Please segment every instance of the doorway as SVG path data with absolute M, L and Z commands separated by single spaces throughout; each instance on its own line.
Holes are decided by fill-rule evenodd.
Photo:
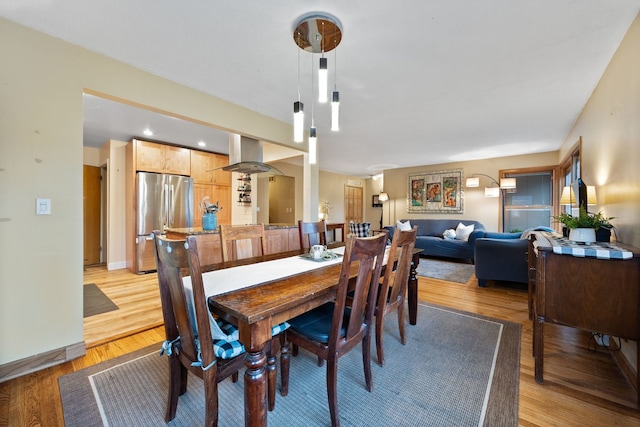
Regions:
M 363 222 L 363 188 L 354 186 L 345 185 L 345 220 L 347 224 L 352 221 L 358 223 Z
M 290 176 L 276 175 L 269 178 L 269 224 L 291 225 L 295 224 L 295 178 Z
M 101 167 L 85 165 L 83 167 L 83 232 L 83 266 L 98 264 L 101 262 Z

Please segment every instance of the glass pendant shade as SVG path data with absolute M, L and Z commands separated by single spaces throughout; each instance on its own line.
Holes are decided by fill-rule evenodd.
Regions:
M 294 104 L 294 142 L 300 143 L 303 142 L 304 136 L 304 116 L 303 103 L 297 100 Z
M 332 94 L 331 113 L 331 131 L 339 131 L 339 110 L 340 106 L 339 99 L 339 92 L 334 90 Z
M 318 97 L 320 103 L 327 103 L 328 72 L 327 63 L 327 58 L 321 57 L 320 62 L 318 75 L 319 99 Z
M 316 130 L 315 126 L 310 128 L 309 139 L 309 164 L 316 164 L 317 160 L 317 145 Z

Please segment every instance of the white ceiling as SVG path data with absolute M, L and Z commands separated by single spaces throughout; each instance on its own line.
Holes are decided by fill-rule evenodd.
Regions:
M 282 121 L 292 124 L 292 104 L 297 98 L 298 49 L 290 32 L 299 16 L 319 10 L 336 16 L 343 25 L 343 40 L 337 51 L 337 86 L 341 99 L 341 130 L 330 132 L 328 105 L 314 105 L 318 133 L 320 169 L 351 175 L 369 176 L 386 169 L 558 150 L 640 8 L 638 0 L 543 0 L 526 2 L 514 0 L 406 0 L 398 3 L 385 0 L 315 0 L 301 1 L 193 0 L 186 2 L 166 0 L 5 0 L 0 3 L 0 16 L 132 65 L 152 73 L 243 106 Z M 159 125 L 157 116 L 145 111 L 137 123 L 137 114 L 119 109 L 128 107 L 95 98 L 86 102 L 85 145 L 100 144 L 110 138 L 126 140 L 147 126 L 160 128 L 152 139 L 188 145 L 195 139 L 211 138 L 211 151 L 228 151 L 227 136 L 204 127 L 165 117 Z M 301 94 L 308 120 L 311 104 L 311 54 L 300 51 Z M 330 88 L 334 85 L 334 54 L 329 52 Z M 186 126 L 173 133 L 172 126 Z

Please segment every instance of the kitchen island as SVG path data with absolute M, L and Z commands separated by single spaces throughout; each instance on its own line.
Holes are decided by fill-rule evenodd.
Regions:
M 222 251 L 219 230 L 204 230 L 199 227 L 192 227 L 188 228 L 169 228 L 165 230 L 168 239 L 185 239 L 189 236 L 195 236 L 197 242 L 200 261 L 202 265 L 208 265 L 222 262 Z M 300 249 L 300 243 L 297 225 L 269 224 L 265 224 L 265 236 L 267 240 L 267 254 L 271 254 Z

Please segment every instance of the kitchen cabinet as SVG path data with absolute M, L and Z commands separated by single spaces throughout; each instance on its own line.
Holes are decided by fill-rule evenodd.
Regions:
M 134 140 L 136 152 L 135 161 L 136 159 L 136 170 L 141 171 L 161 173 L 179 175 L 190 176 L 191 170 L 191 150 L 187 148 L 173 146 L 139 140 Z
M 194 180 L 194 183 L 207 184 L 214 184 L 224 186 L 231 186 L 231 173 L 218 168 L 228 165 L 229 161 L 227 155 L 205 152 L 197 150 L 191 150 L 191 176 Z
M 200 207 L 200 203 L 205 197 L 209 197 L 209 202 L 214 203 L 218 202 L 222 209 L 217 212 L 217 216 L 218 224 L 231 225 L 231 188 L 228 186 L 223 186 L 211 184 L 194 183 L 194 227 L 202 227 L 202 211 Z

